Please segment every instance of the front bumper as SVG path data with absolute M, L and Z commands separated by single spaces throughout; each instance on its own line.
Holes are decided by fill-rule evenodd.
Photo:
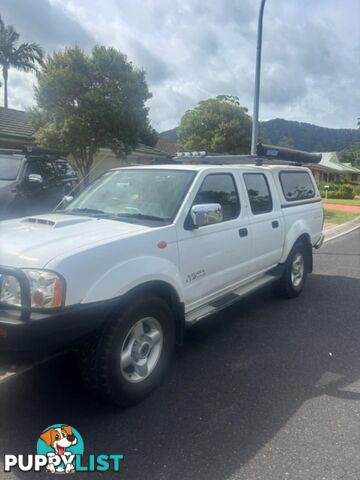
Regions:
M 104 322 L 114 305 L 113 301 L 100 302 L 88 304 L 81 304 L 47 311 L 31 310 L 30 295 L 30 286 L 26 276 L 20 269 L 0 267 L 0 274 L 13 275 L 19 280 L 21 292 L 21 308 L 16 309 L 0 305 L 0 364 L 15 363 L 26 360 L 36 360 L 48 355 L 70 348 L 90 334 L 96 331 Z

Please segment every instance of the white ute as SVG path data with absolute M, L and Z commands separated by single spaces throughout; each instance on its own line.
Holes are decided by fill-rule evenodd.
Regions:
M 183 161 L 169 165 L 138 166 L 115 169 L 103 174 L 75 198 L 52 214 L 9 220 L 0 223 L 0 355 L 4 366 L 74 348 L 78 348 L 85 385 L 117 405 L 128 405 L 140 401 L 158 385 L 171 359 L 175 342 L 182 344 L 184 328 L 223 308 L 271 282 L 281 294 L 289 298 L 299 295 L 312 268 L 312 248 L 322 244 L 323 212 L 320 195 L 310 170 L 302 166 L 291 166 L 283 162 L 267 163 L 251 157 L 208 157 L 196 163 Z M 281 148 L 274 151 L 280 158 Z

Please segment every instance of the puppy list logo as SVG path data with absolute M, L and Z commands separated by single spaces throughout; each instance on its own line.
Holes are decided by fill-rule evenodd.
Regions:
M 90 454 L 85 462 L 84 459 L 84 443 L 80 434 L 74 427 L 64 424 L 54 424 L 44 430 L 40 435 L 37 442 L 37 455 L 14 455 L 6 454 L 4 460 L 4 472 L 11 472 L 14 467 L 24 472 L 45 470 L 50 473 L 61 474 L 85 472 L 102 472 L 109 471 L 120 472 L 120 462 L 124 459 L 123 454 L 97 455 Z
M 41 434 L 37 442 L 37 454 L 45 456 L 49 459 L 46 468 L 50 473 L 71 473 L 75 471 L 75 461 L 76 455 L 83 455 L 84 451 L 84 444 L 81 436 L 75 428 L 67 425 L 56 424 L 51 426 L 42 433 Z

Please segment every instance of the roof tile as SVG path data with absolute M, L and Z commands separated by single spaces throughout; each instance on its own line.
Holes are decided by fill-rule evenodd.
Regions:
M 10 109 L 5 109 L 4 107 L 0 107 L 0 136 L 16 136 L 23 137 L 31 139 L 34 135 L 34 130 L 32 126 L 27 112 L 18 110 Z

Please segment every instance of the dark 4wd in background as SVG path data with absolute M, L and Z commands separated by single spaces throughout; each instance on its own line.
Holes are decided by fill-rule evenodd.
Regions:
M 64 196 L 71 192 L 79 183 L 77 175 L 67 160 L 61 157 L 58 151 L 35 147 L 30 150 L 0 150 L 0 220 L 49 212 L 57 206 Z

